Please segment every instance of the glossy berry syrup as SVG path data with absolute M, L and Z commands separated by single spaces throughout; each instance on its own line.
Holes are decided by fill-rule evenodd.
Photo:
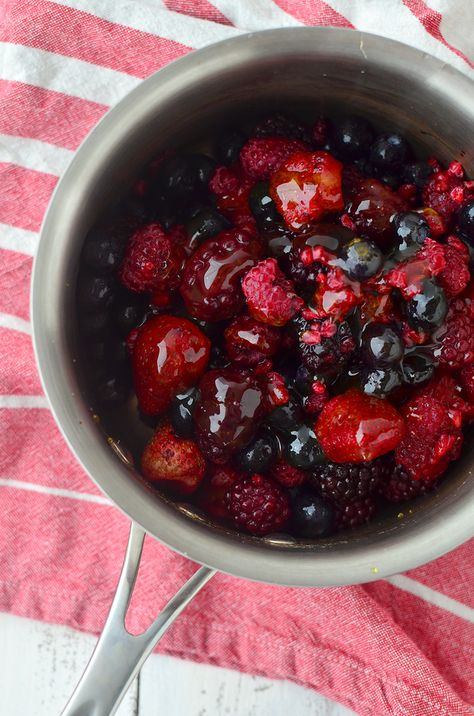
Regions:
M 77 288 L 79 323 L 98 409 L 113 416 L 124 407 L 136 414 L 143 428 L 138 439 L 134 425 L 135 456 L 146 481 L 171 499 L 184 500 L 226 526 L 259 537 L 278 532 L 303 540 L 317 540 L 367 522 L 388 505 L 420 498 L 434 490 L 461 454 L 466 430 L 474 418 L 474 187 L 457 158 L 444 168 L 436 159 L 417 156 L 408 138 L 387 127 L 380 134 L 363 116 L 316 117 L 313 124 L 278 113 L 238 127 L 224 127 L 211 141 L 209 154 L 169 151 L 150 159 L 139 180 L 117 210 L 90 231 L 84 246 Z

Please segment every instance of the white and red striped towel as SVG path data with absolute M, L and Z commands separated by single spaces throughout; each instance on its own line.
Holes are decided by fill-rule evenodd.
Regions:
M 474 75 L 473 0 L 221 0 L 0 0 L 0 609 L 97 632 L 102 625 L 118 575 L 127 532 L 126 521 L 91 484 L 68 451 L 52 419 L 36 373 L 31 344 L 28 302 L 30 275 L 41 221 L 52 191 L 78 145 L 104 112 L 143 78 L 189 50 L 246 31 L 299 24 L 334 25 L 376 32 L 417 46 Z M 361 587 L 316 590 L 267 587 L 219 575 L 188 609 L 161 644 L 163 651 L 278 678 L 289 678 L 319 690 L 365 716 L 401 715 L 412 716 L 470 714 L 473 692 L 474 599 L 473 594 L 474 556 L 472 542 L 430 565 L 404 575 Z M 156 543 L 149 542 L 131 620 L 142 627 L 194 567 Z

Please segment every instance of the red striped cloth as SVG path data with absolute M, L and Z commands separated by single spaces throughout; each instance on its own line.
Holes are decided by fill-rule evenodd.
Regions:
M 143 78 L 188 50 L 246 31 L 289 25 L 313 24 L 355 27 L 409 42 L 472 74 L 474 55 L 471 32 L 465 26 L 473 0 L 386 0 L 382 2 L 343 0 L 142 0 L 132 4 L 127 0 L 0 0 L 0 491 L 0 609 L 97 632 L 102 625 L 118 575 L 127 533 L 127 521 L 98 493 L 68 452 L 49 412 L 36 374 L 31 344 L 28 303 L 30 275 L 40 224 L 53 188 L 78 145 L 107 109 Z M 469 714 L 473 698 L 473 550 L 472 543 L 427 566 L 404 575 L 365 586 L 320 590 L 279 588 L 253 584 L 222 575 L 210 583 L 163 640 L 161 649 L 172 654 L 305 684 L 347 705 L 359 714 L 369 716 L 389 714 L 412 716 Z M 194 569 L 193 565 L 154 542 L 149 542 L 131 616 L 133 628 L 143 627 L 180 582 Z

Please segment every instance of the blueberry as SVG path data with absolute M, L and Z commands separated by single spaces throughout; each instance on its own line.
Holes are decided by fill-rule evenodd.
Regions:
M 411 148 L 405 138 L 398 134 L 384 134 L 377 137 L 370 149 L 370 160 L 377 169 L 384 169 L 391 170 L 401 168 L 411 154 Z
M 400 186 L 400 179 L 397 175 L 386 170 L 379 170 L 375 167 L 374 169 L 373 175 L 379 180 L 390 187 L 391 189 L 396 191 Z
M 100 311 L 109 308 L 114 300 L 115 286 L 113 278 L 106 276 L 96 276 L 87 274 L 80 277 L 77 294 L 79 305 L 86 312 Z
M 106 347 L 106 359 L 109 363 L 117 365 L 128 365 L 130 357 L 130 353 L 128 348 L 127 343 L 124 339 L 119 338 L 117 339 L 108 340 Z
M 113 406 L 122 404 L 127 400 L 129 393 L 129 386 L 118 376 L 104 377 L 98 384 L 96 388 L 96 396 L 99 403 L 104 405 Z
M 418 352 L 413 352 L 404 358 L 402 365 L 403 378 L 406 383 L 410 385 L 418 385 L 427 382 L 433 376 L 434 370 L 434 363 L 424 353 Z
M 282 438 L 284 444 L 283 451 L 284 457 L 288 463 L 294 467 L 304 470 L 310 470 L 324 461 L 324 456 L 316 436 L 312 428 L 303 423 L 299 425 L 297 429 L 293 430 L 288 434 Z
M 199 390 L 194 387 L 181 394 L 176 395 L 171 405 L 170 412 L 170 419 L 174 430 L 178 436 L 188 438 L 192 436 L 194 432 L 194 428 L 193 413 L 199 397 Z
M 142 301 L 129 298 L 121 300 L 113 309 L 112 314 L 112 318 L 117 328 L 123 336 L 126 336 L 131 330 L 142 322 L 146 307 Z
M 262 228 L 273 228 L 281 223 L 282 219 L 276 208 L 275 204 L 269 193 L 268 182 L 258 182 L 252 189 L 249 195 L 249 207 L 258 225 Z
M 266 421 L 270 426 L 279 432 L 286 433 L 298 428 L 303 419 L 303 411 L 294 396 L 291 396 L 287 404 L 277 407 L 267 416 Z
M 364 393 L 373 396 L 382 398 L 388 395 L 395 389 L 400 387 L 402 383 L 402 375 L 398 367 L 388 366 L 384 368 L 365 369 L 361 376 L 361 386 Z
M 84 246 L 83 257 L 85 264 L 90 268 L 100 273 L 111 273 L 117 270 L 119 264 L 122 258 L 122 248 L 117 240 L 110 236 L 103 235 L 99 232 L 94 231 L 89 233 L 88 237 Z
M 374 322 L 370 322 L 364 327 L 361 337 L 361 349 L 365 359 L 371 364 L 375 364 L 381 366 L 390 365 L 399 362 L 403 356 L 404 348 L 402 340 L 400 336 L 393 328 L 386 324 Z
M 372 128 L 368 121 L 358 116 L 347 116 L 335 121 L 332 129 L 330 142 L 333 150 L 339 157 L 348 160 L 352 160 L 360 158 L 368 151 L 374 136 Z
M 196 174 L 190 162 L 187 158 L 179 156 L 172 156 L 162 161 L 159 167 L 156 176 L 156 184 L 165 196 L 175 202 L 182 201 L 191 195 L 196 189 Z
M 190 241 L 190 245 L 193 249 L 197 248 L 200 244 L 212 237 L 229 228 L 231 225 L 227 218 L 214 209 L 205 208 L 187 223 L 186 228 Z
M 207 190 L 209 182 L 213 175 L 217 167 L 217 162 L 210 156 L 203 154 L 195 154 L 188 157 L 188 160 L 195 175 L 196 183 L 198 189 Z
M 458 214 L 458 220 L 459 228 L 464 238 L 474 247 L 474 199 L 468 201 L 463 204 Z
M 237 467 L 245 472 L 258 473 L 267 471 L 272 464 L 276 461 L 279 451 L 279 443 L 275 436 L 268 431 L 262 431 L 249 445 L 241 450 L 235 455 L 235 459 Z
M 423 291 L 412 298 L 406 305 L 407 319 L 410 325 L 416 329 L 426 329 L 431 330 L 440 326 L 443 322 L 446 316 L 448 308 L 448 303 L 443 289 L 431 280 L 425 279 L 423 283 Z
M 394 222 L 396 235 L 400 241 L 399 250 L 402 251 L 412 243 L 422 245 L 430 233 L 430 228 L 426 220 L 422 215 L 415 212 L 405 212 L 395 215 Z
M 406 183 L 414 184 L 418 189 L 423 189 L 428 179 L 433 174 L 433 169 L 427 162 L 423 162 L 411 162 L 404 165 L 403 170 L 403 178 Z
M 88 360 L 92 363 L 97 365 L 101 365 L 105 364 L 107 352 L 106 341 L 99 341 L 93 342 L 87 345 L 86 350 Z
M 245 143 L 246 139 L 245 135 L 241 132 L 235 129 L 227 129 L 222 131 L 217 138 L 215 146 L 215 153 L 219 162 L 226 165 L 230 165 L 239 159 L 240 151 Z
M 110 317 L 108 312 L 95 312 L 80 317 L 79 321 L 81 332 L 84 336 L 89 337 L 102 335 L 107 331 Z
M 311 387 L 314 380 L 313 373 L 311 373 L 305 365 L 301 364 L 297 367 L 294 379 L 293 384 L 295 388 L 301 396 L 307 396 L 311 391 Z
M 353 280 L 363 281 L 375 275 L 381 269 L 383 261 L 383 255 L 380 249 L 373 243 L 364 239 L 356 238 L 344 246 L 341 252 L 341 256 L 343 263 L 343 269 Z
M 292 530 L 296 536 L 311 539 L 327 535 L 333 531 L 335 519 L 334 509 L 330 503 L 317 496 L 305 492 L 292 495 L 291 500 Z

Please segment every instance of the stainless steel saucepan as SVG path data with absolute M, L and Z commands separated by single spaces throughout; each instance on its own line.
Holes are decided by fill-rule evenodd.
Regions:
M 165 630 L 216 570 L 267 583 L 317 587 L 361 583 L 402 572 L 440 556 L 474 535 L 474 445 L 466 445 L 462 459 L 452 466 L 438 493 L 423 498 L 403 521 L 388 512 L 377 521 L 352 533 L 305 543 L 281 537 L 258 539 L 224 530 L 201 518 L 190 506 L 172 504 L 150 489 L 108 437 L 133 440 L 137 430 L 132 413 L 125 410 L 111 420 L 105 416 L 99 424 L 92 416 L 88 376 L 78 348 L 75 290 L 78 261 L 84 237 L 104 208 L 131 184 L 141 167 L 159 150 L 192 142 L 197 137 L 210 134 L 227 119 L 234 123 L 253 112 L 284 106 L 294 112 L 329 113 L 342 109 L 367 116 L 380 125 L 402 130 L 419 148 L 446 161 L 459 157 L 470 174 L 474 176 L 474 144 L 471 133 L 474 122 L 474 84 L 463 74 L 421 51 L 372 35 L 332 28 L 291 28 L 244 35 L 194 52 L 164 68 L 136 88 L 105 116 L 81 147 L 56 189 L 44 223 L 33 276 L 32 309 L 35 349 L 43 385 L 58 424 L 76 457 L 101 490 L 132 520 L 129 545 L 116 595 L 104 630 L 86 672 L 64 712 L 68 716 L 108 716 L 114 713 L 132 679 Z M 145 532 L 202 565 L 142 636 L 132 636 L 125 630 L 124 620 L 138 568 Z

